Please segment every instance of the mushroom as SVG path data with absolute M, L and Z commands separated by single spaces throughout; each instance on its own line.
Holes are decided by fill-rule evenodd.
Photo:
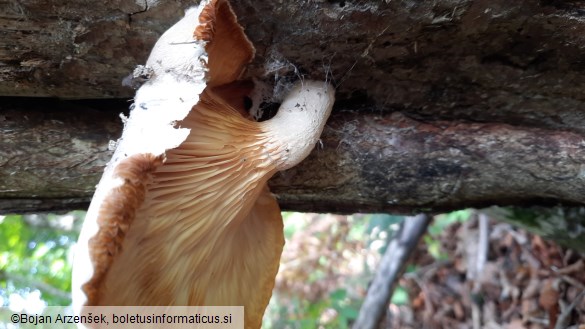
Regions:
M 278 171 L 291 168 L 303 160 L 315 146 L 331 110 L 334 100 L 334 90 L 327 82 L 301 81 L 293 86 L 274 118 L 263 122 L 248 120 L 242 98 L 251 92 L 251 83 L 237 80 L 254 55 L 254 50 L 226 0 L 208 0 L 187 11 L 185 17 L 163 34 L 154 47 L 147 62 L 149 78 L 136 93 L 134 104 L 113 156 L 97 187 L 81 231 L 73 269 L 73 304 L 78 313 L 86 305 L 141 305 L 145 306 L 200 305 L 245 306 L 245 328 L 259 328 L 272 291 L 284 242 L 282 218 L 275 198 L 268 189 L 267 180 Z

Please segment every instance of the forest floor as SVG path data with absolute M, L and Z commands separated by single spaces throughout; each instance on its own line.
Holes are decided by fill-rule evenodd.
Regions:
M 436 219 L 412 256 L 397 287 L 385 321 L 379 328 L 429 329 L 448 328 L 529 329 L 585 329 L 585 256 L 508 224 L 479 216 L 473 211 L 468 211 L 462 220 L 446 220 Z M 388 240 L 388 232 L 376 228 L 386 225 L 371 225 L 380 218 L 364 216 L 308 215 L 303 227 L 288 235 L 273 300 L 269 312 L 272 323 L 263 326 L 269 328 L 349 328 L 356 316 L 380 256 Z M 285 226 L 298 221 L 285 218 Z
M 508 329 L 585 328 L 585 256 L 505 223 L 490 221 L 484 233 L 475 218 L 463 223 L 457 223 L 446 228 L 439 236 L 441 248 L 449 256 L 443 260 L 437 260 L 428 253 L 428 249 L 421 244 L 411 261 L 419 269 L 405 275 L 400 283 L 409 293 L 411 305 L 391 306 L 393 317 L 391 328 L 504 328 Z M 481 234 L 486 237 L 484 245 L 481 245 Z

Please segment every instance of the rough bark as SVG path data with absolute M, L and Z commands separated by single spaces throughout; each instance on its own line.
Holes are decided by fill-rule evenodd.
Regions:
M 579 109 L 583 108 L 585 23 L 581 18 L 584 7 L 579 1 L 545 0 L 526 0 L 520 1 L 494 0 L 385 1 L 379 0 L 357 1 L 243 1 L 233 1 L 234 8 L 257 50 L 257 56 L 247 75 L 277 82 L 300 75 L 315 78 L 330 77 L 338 86 L 338 102 L 343 108 L 355 110 L 399 111 L 426 118 L 458 119 L 542 126 L 583 131 L 585 116 Z M 37 0 L 25 1 L 3 0 L 0 6 L 0 96 L 53 96 L 69 98 L 95 98 L 132 97 L 133 91 L 121 86 L 121 80 L 138 64 L 143 64 L 156 38 L 181 16 L 184 8 L 194 4 L 190 1 L 118 0 L 96 4 L 88 0 L 60 1 Z
M 283 85 L 297 77 L 329 79 L 337 86 L 337 104 L 321 144 L 304 164 L 270 181 L 284 208 L 300 210 L 349 212 L 360 211 L 437 211 L 481 205 L 582 204 L 585 187 L 583 178 L 585 119 L 583 89 L 585 85 L 585 23 L 580 2 L 535 0 L 515 1 L 496 0 L 380 1 L 233 1 L 235 11 L 257 49 L 257 56 L 246 75 L 274 85 L 276 100 Z M 125 109 L 133 90 L 121 86 L 121 79 L 144 61 L 157 37 L 179 18 L 192 1 L 117 0 L 96 4 L 92 1 L 0 0 L 0 96 L 46 96 L 81 99 L 115 99 L 119 101 L 65 102 L 44 99 L 23 101 L 4 97 L 0 102 L 0 211 L 60 209 L 85 206 L 109 154 L 106 144 L 118 136 L 121 126 L 117 114 Z
M 472 206 L 503 205 L 524 205 L 563 202 L 567 204 L 585 203 L 584 165 L 585 161 L 585 139 L 578 133 L 512 126 L 506 124 L 441 121 L 425 122 L 416 120 L 399 113 L 384 114 L 350 112 L 335 115 L 327 125 L 321 141 L 307 160 L 297 167 L 277 175 L 269 184 L 284 208 L 305 211 L 344 212 L 391 212 L 440 211 Z M 13 100 L 12 106 L 6 101 L 0 108 L 0 211 L 29 211 L 37 209 L 60 209 L 84 206 L 89 199 L 106 163 L 111 155 L 107 145 L 121 134 L 122 124 L 118 114 L 124 109 L 125 103 L 105 101 L 91 103 L 38 100 Z M 99 111 L 94 108 L 106 108 L 111 106 L 119 108 L 112 111 Z
M 109 140 L 116 140 L 121 134 L 122 122 L 115 111 L 100 111 L 81 102 L 61 102 L 56 100 L 12 99 L 3 99 L 0 109 L 0 212 L 28 212 L 38 210 L 81 209 L 86 208 L 96 185 L 111 154 L 108 148 Z M 108 103 L 120 108 L 119 102 L 107 102 L 100 102 L 99 107 L 108 108 Z

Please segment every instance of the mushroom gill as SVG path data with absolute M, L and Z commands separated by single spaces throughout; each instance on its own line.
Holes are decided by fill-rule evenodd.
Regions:
M 252 91 L 250 82 L 236 81 L 255 51 L 237 22 L 227 0 L 204 1 L 165 33 L 156 44 L 147 63 L 152 70 L 152 78 L 137 91 L 134 106 L 112 159 L 98 185 L 83 226 L 74 263 L 73 286 L 74 305 L 78 311 L 85 305 L 141 305 L 145 306 L 198 305 L 245 306 L 245 328 L 259 328 L 265 308 L 270 298 L 284 242 L 282 222 L 279 207 L 266 182 L 275 172 L 295 166 L 313 149 L 333 106 L 334 90 L 327 83 L 307 81 L 297 83 L 285 99 L 278 113 L 273 119 L 260 123 L 249 120 L 245 114 L 243 96 Z

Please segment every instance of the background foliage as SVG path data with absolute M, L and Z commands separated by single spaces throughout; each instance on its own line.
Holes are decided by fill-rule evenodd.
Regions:
M 556 293 L 570 301 L 585 287 L 584 256 L 559 247 L 502 222 L 491 220 L 488 232 L 481 233 L 478 224 L 478 212 L 474 210 L 463 210 L 436 216 L 406 269 L 406 273 L 396 286 L 389 310 L 396 316 L 394 327 L 415 328 L 432 324 L 453 327 L 454 323 L 467 324 L 472 317 L 471 312 L 484 312 L 484 317 L 494 309 L 490 318 L 484 318 L 484 323 L 517 325 L 521 328 L 546 328 L 546 310 L 540 305 L 539 292 L 529 294 L 530 286 L 542 287 L 552 280 L 564 280 L 570 284 Z M 263 328 L 317 329 L 338 328 L 349 328 L 357 316 L 369 283 L 388 244 L 403 217 L 378 214 L 344 216 L 327 214 L 283 213 L 286 243 L 273 295 L 265 316 Z M 19 215 L 0 216 L 0 303 L 15 310 L 34 312 L 45 305 L 70 305 L 71 263 L 77 237 L 85 213 L 79 211 L 65 214 Z M 473 284 L 468 277 L 480 233 L 489 235 L 486 268 Z M 543 216 L 543 212 L 523 212 L 518 214 L 506 209 L 506 216 L 529 218 Z M 575 322 L 585 317 L 585 303 L 569 314 Z M 471 287 L 481 287 L 472 294 L 482 295 L 482 304 L 474 305 L 475 299 L 469 299 Z M 560 269 L 564 271 L 561 277 L 553 277 Z M 573 267 L 576 275 L 568 276 Z M 497 218 L 499 212 L 493 212 L 492 217 Z M 526 259 L 532 260 L 529 268 Z M 510 291 L 517 293 L 505 295 Z
M 85 212 L 72 212 L 65 215 L 46 214 L 38 215 L 12 215 L 0 216 L 0 305 L 5 306 L 11 306 L 15 308 L 31 307 L 44 304 L 51 305 L 70 305 L 72 251 L 78 236 L 79 228 Z

